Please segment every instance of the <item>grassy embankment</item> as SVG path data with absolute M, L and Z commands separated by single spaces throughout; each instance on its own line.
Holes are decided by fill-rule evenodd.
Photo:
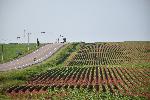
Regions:
M 3 57 L 4 55 L 3 62 L 1 58 L 0 60 L 0 63 L 4 63 L 10 61 L 14 59 L 16 59 L 29 53 L 30 53 L 40 47 L 41 46 L 37 47 L 35 46 L 38 44 L 34 43 L 32 43 L 29 45 L 30 49 L 29 52 L 27 48 L 29 46 L 26 44 L 3 44 Z M 2 55 L 2 44 L 0 44 L 0 58 Z

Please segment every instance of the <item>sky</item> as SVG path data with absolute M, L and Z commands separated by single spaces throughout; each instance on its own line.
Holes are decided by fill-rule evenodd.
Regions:
M 67 38 L 67 42 L 78 42 L 82 41 L 87 42 L 104 42 L 113 41 L 111 42 L 118 41 L 150 41 L 150 0 L 0 0 L 0 43 L 17 42 L 27 42 L 27 33 L 31 33 L 30 36 L 30 42 L 36 42 L 37 37 L 40 42 L 55 42 L 57 38 L 61 35 Z M 45 34 L 41 34 L 41 32 L 45 32 Z M 26 31 L 24 36 L 24 30 Z M 21 39 L 17 39 L 18 36 Z

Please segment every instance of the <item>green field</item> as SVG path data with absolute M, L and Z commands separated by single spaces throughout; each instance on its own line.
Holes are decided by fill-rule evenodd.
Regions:
M 5 99 L 15 99 L 13 100 L 20 99 L 18 100 L 26 99 L 30 100 L 31 99 L 51 99 L 57 100 L 61 99 L 74 100 L 98 100 L 102 99 L 111 100 L 148 100 L 150 92 L 150 61 L 150 42 L 119 42 L 106 43 L 100 42 L 98 43 L 75 43 L 67 44 L 59 50 L 51 57 L 45 61 L 38 65 L 34 65 L 26 68 L 14 71 L 0 72 L 0 98 Z M 40 94 L 30 93 L 24 93 L 23 95 L 18 92 L 13 96 L 9 96 L 5 93 L 7 89 L 13 86 L 17 86 L 16 90 L 22 87 L 21 91 L 28 88 L 28 90 L 39 88 L 43 91 L 45 88 L 49 92 L 41 92 Z M 86 82 L 88 83 L 82 81 L 86 79 L 90 79 Z M 113 82 L 115 81 L 120 81 L 117 83 Z M 52 83 L 55 85 L 50 85 Z
M 30 48 L 29 52 L 27 47 L 29 46 L 27 44 L 3 44 L 3 52 L 4 50 L 3 54 L 4 58 L 3 56 L 3 62 L 2 59 L 1 60 L 0 58 L 0 63 L 2 63 L 10 61 L 14 59 L 16 59 L 27 54 L 32 52 L 33 51 L 37 49 L 36 45 L 38 45 L 34 43 L 30 43 L 29 48 L 30 46 Z M 0 44 L 0 57 L 2 58 L 2 44 Z

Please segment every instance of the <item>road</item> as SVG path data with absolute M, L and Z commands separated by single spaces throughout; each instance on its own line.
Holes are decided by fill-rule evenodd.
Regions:
M 44 46 L 41 47 L 35 51 L 25 56 L 14 60 L 3 64 L 0 64 L 0 71 L 6 71 L 14 69 L 19 69 L 24 68 L 31 65 L 39 63 L 53 55 L 53 54 L 65 44 L 62 43 L 56 43 L 52 44 L 48 44 Z

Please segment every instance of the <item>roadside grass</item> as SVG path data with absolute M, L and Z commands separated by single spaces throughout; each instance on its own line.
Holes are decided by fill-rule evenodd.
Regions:
M 30 50 L 28 52 L 27 46 L 28 48 L 28 44 L 3 44 L 3 52 L 4 50 L 3 55 L 4 57 L 2 62 L 2 59 L 0 59 L 0 63 L 4 63 L 10 61 L 14 59 L 16 59 L 23 56 L 28 54 L 29 53 L 30 53 L 40 47 L 36 47 L 36 45 L 38 44 L 34 43 L 30 43 L 29 48 L 30 46 Z M 2 55 L 2 44 L 0 44 L 0 58 Z
M 71 53 L 72 52 L 75 50 L 76 50 L 76 45 L 77 47 L 78 43 L 71 43 L 73 44 L 69 44 L 63 45 L 65 46 L 60 49 L 48 59 L 41 63 L 40 64 L 31 66 L 23 69 L 7 71 L 8 72 L 0 72 L 0 97 L 4 97 L 8 98 L 7 97 L 5 94 L 6 89 L 12 86 L 16 85 L 23 84 L 31 77 L 37 74 L 39 74 L 49 69 L 49 68 L 53 68 L 53 67 L 62 65 L 65 60 Z M 63 60 L 62 58 L 63 56 Z

